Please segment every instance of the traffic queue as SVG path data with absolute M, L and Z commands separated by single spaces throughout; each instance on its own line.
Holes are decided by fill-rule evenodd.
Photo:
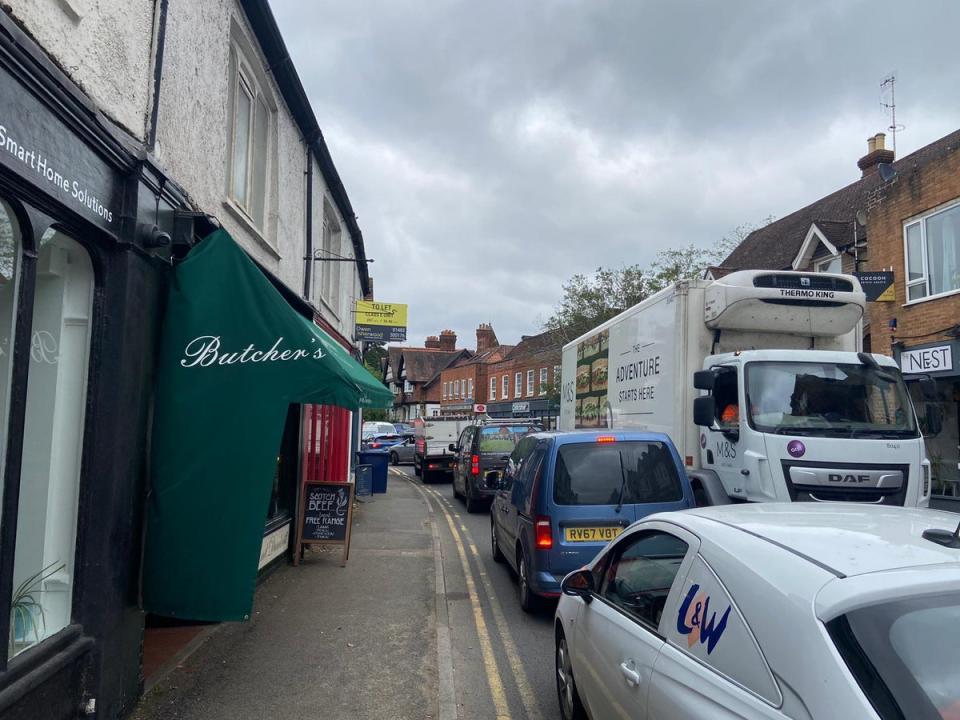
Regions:
M 686 281 L 664 290 L 564 347 L 559 431 L 546 431 L 528 419 L 472 419 L 426 418 L 415 423 L 414 467 L 452 473 L 454 496 L 463 498 L 470 513 L 489 504 L 491 557 L 513 568 L 521 607 L 529 611 L 557 597 L 554 627 L 557 696 L 564 719 L 849 718 L 960 720 L 960 515 L 929 510 L 930 475 L 919 421 L 896 362 L 862 350 L 858 337 L 865 301 L 856 277 L 749 270 L 715 281 Z M 436 463 L 416 454 L 444 423 L 455 438 Z M 926 417 L 925 428 L 936 428 L 938 417 Z

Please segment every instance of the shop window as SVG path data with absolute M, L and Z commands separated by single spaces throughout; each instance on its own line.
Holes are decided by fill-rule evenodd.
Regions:
M 9 206 L 0 199 L 0 416 L 5 428 L 8 420 L 11 376 L 13 355 L 12 350 L 15 326 L 19 272 L 20 239 L 20 230 L 14 214 Z M 7 434 L 4 432 L 0 434 L 0 497 L 2 497 Z
M 268 196 L 268 178 L 272 171 L 272 159 L 275 145 L 272 141 L 275 111 L 274 103 L 239 45 L 235 44 L 231 51 L 230 64 L 231 83 L 229 100 L 231 109 L 229 127 L 231 147 L 228 177 L 228 195 L 233 202 L 261 232 L 265 231 Z
M 937 211 L 904 226 L 907 286 L 907 300 L 912 301 L 931 296 L 935 296 L 960 290 L 960 205 L 955 204 L 951 207 Z
M 90 257 L 78 242 L 56 230 L 48 230 L 43 236 L 38 254 L 30 349 L 13 584 L 14 589 L 9 655 L 14 655 L 64 628 L 71 619 L 79 489 L 87 383 L 94 277 Z

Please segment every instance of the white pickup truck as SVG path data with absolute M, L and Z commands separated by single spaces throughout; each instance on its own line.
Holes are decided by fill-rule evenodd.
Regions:
M 439 416 L 426 418 L 416 418 L 413 423 L 415 440 L 414 473 L 428 483 L 438 477 L 452 477 L 455 466 L 455 454 L 448 448 L 451 444 L 456 445 L 462 431 L 467 425 L 475 424 L 472 418 Z

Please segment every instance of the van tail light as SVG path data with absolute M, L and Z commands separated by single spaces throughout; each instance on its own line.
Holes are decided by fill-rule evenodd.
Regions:
M 477 477 L 480 473 L 479 462 L 479 455 L 472 455 L 471 460 L 471 474 Z
M 552 548 L 553 544 L 551 521 L 550 517 L 538 516 L 535 523 L 535 529 L 536 545 L 537 549 L 548 550 Z

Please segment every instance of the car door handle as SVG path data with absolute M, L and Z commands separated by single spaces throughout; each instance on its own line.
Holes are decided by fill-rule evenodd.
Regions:
M 620 664 L 621 671 L 628 685 L 635 687 L 640 684 L 640 674 L 635 669 L 635 664 L 633 660 L 629 660 Z

